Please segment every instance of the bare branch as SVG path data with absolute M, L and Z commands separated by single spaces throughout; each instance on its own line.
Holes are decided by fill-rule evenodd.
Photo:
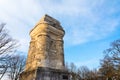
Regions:
M 16 40 L 15 40 L 10 36 L 5 28 L 4 29 L 5 24 L 4 23 L 0 25 L 0 55 L 4 54 L 9 53 L 15 50 L 15 49 L 18 45 Z

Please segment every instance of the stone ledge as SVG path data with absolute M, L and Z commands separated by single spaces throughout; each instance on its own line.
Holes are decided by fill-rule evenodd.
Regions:
M 60 72 L 68 73 L 68 71 L 59 69 L 54 69 L 46 67 L 39 67 L 36 69 L 40 71 L 53 72 L 57 72 L 60 73 L 58 72 L 62 73 Z
M 30 33 L 37 27 L 42 24 L 48 24 L 46 25 L 51 26 L 55 28 L 63 31 L 64 32 L 63 28 L 61 27 L 63 26 L 61 26 L 59 21 L 53 18 L 46 14 L 47 15 L 44 15 L 41 19 L 36 25 L 30 32 Z

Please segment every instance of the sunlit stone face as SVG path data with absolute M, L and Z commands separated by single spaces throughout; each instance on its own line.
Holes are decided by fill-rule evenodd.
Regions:
M 31 39 L 29 51 L 27 60 L 26 65 L 26 69 L 24 70 L 33 70 L 39 67 L 46 67 L 56 69 L 64 69 L 64 58 L 63 41 L 64 31 L 59 22 L 56 20 L 47 15 L 45 15 L 31 31 L 30 33 Z

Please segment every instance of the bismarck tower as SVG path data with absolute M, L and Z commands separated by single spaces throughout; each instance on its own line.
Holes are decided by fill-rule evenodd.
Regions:
M 59 22 L 55 19 L 47 15 L 45 15 L 37 24 L 31 31 L 30 34 L 31 40 L 29 50 L 28 56 L 27 58 L 25 70 L 21 73 L 20 80 L 69 80 L 69 76 L 67 71 L 65 71 L 64 56 L 63 39 L 65 32 Z

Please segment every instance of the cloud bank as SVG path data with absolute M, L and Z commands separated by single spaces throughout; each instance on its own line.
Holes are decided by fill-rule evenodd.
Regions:
M 70 46 L 77 45 L 88 42 L 102 39 L 108 36 L 114 32 L 118 27 L 120 24 L 120 10 L 119 5 L 120 1 L 118 0 L 111 1 L 109 0 L 73 0 L 49 0 L 0 0 L 0 22 L 5 22 L 7 23 L 6 27 L 10 30 L 10 34 L 20 41 L 21 45 L 21 50 L 26 51 L 28 50 L 29 38 L 29 32 L 44 14 L 48 14 L 59 20 L 61 23 L 66 32 L 65 38 L 65 44 Z

